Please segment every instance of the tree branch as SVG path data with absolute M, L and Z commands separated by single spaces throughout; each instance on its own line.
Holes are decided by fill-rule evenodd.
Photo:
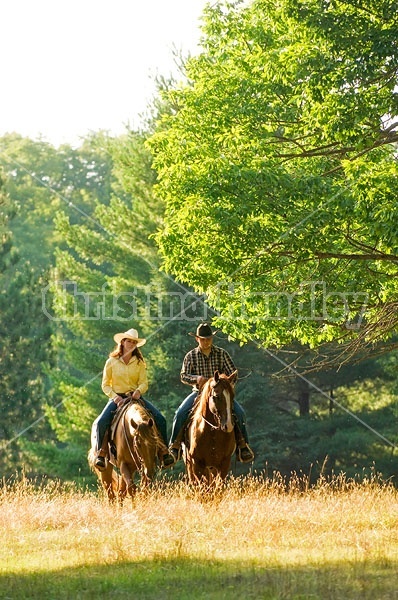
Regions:
M 355 254 L 327 252 L 315 252 L 314 254 L 317 258 L 321 259 L 334 258 L 348 260 L 374 260 L 383 261 L 398 262 L 398 256 L 377 252 L 370 254 Z

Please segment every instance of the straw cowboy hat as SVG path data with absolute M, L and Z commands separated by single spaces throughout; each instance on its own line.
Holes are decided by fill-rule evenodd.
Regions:
M 133 340 L 137 342 L 137 347 L 141 347 L 142 346 L 146 343 L 146 339 L 142 338 L 140 338 L 136 329 L 131 328 L 128 331 L 120 333 L 116 333 L 113 338 L 116 343 L 118 344 L 124 339 L 129 339 Z
M 197 328 L 196 333 L 190 332 L 189 335 L 196 337 L 203 338 L 205 339 L 213 336 L 218 332 L 216 331 L 213 332 L 209 324 L 205 323 L 201 323 Z

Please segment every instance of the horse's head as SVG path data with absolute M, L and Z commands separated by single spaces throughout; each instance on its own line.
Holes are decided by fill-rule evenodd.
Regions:
M 220 429 L 225 432 L 231 433 L 234 428 L 233 418 L 232 414 L 234 397 L 234 386 L 237 375 L 237 370 L 229 376 L 229 377 L 216 371 L 213 378 L 208 383 L 208 406 L 210 411 L 214 416 L 219 425 Z
M 137 404 L 133 404 L 127 411 L 127 417 L 128 431 L 132 446 L 146 476 L 152 478 L 154 474 L 158 436 L 153 420 L 141 406 Z

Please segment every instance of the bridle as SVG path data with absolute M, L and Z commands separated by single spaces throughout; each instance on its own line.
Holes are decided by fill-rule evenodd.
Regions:
M 131 434 L 130 432 L 133 449 L 131 448 L 127 434 L 126 423 L 127 409 L 123 416 L 123 420 L 122 424 L 124 437 L 126 445 L 128 449 L 130 456 L 135 463 L 139 462 L 137 465 L 140 471 L 144 471 L 145 463 L 145 459 L 143 458 L 138 446 L 138 429 L 134 429 L 134 434 Z M 150 443 L 149 439 L 147 443 Z
M 220 398 L 221 394 L 224 395 L 224 389 L 223 387 L 220 395 L 214 390 L 219 383 L 218 381 L 213 387 L 207 401 L 208 406 L 210 411 L 214 417 L 218 424 L 214 424 L 209 421 L 202 412 L 202 418 L 212 429 L 217 430 L 221 430 L 221 420 L 220 416 L 218 412 L 213 412 L 210 408 L 210 400 L 212 400 L 217 409 L 217 402 L 214 400 Z
M 127 410 L 123 416 L 123 431 L 125 442 L 131 457 L 134 462 L 137 462 L 137 458 L 138 459 L 140 471 L 143 467 L 144 461 L 139 451 L 137 442 L 138 434 L 138 430 L 136 430 L 132 436 L 132 441 L 133 449 L 136 455 L 134 455 L 130 445 L 129 440 L 127 435 L 126 424 L 126 418 Z

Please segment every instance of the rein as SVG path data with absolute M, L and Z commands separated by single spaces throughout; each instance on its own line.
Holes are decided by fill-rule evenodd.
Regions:
M 202 413 L 202 418 L 208 425 L 214 429 L 216 429 L 216 430 L 220 428 L 220 425 L 215 425 L 211 423 L 205 418 L 203 414 Z
M 140 464 L 140 468 L 142 469 L 144 463 L 143 459 L 138 451 L 136 440 L 137 436 L 137 432 L 132 436 L 132 440 L 136 456 L 136 457 L 134 456 L 130 446 L 128 437 L 127 436 L 126 426 L 125 419 L 127 411 L 127 409 L 123 416 L 123 432 L 126 444 L 127 447 L 130 455 L 134 462 L 136 462 L 136 458 L 138 458 L 138 460 Z
M 220 429 L 221 425 L 219 416 L 211 411 L 210 410 L 211 413 L 218 422 L 218 424 L 214 425 L 204 416 L 203 412 L 201 412 L 201 416 L 204 421 L 213 429 L 218 430 Z M 207 399 L 206 402 L 206 407 L 209 407 L 209 401 L 212 396 L 212 394 L 210 394 Z

